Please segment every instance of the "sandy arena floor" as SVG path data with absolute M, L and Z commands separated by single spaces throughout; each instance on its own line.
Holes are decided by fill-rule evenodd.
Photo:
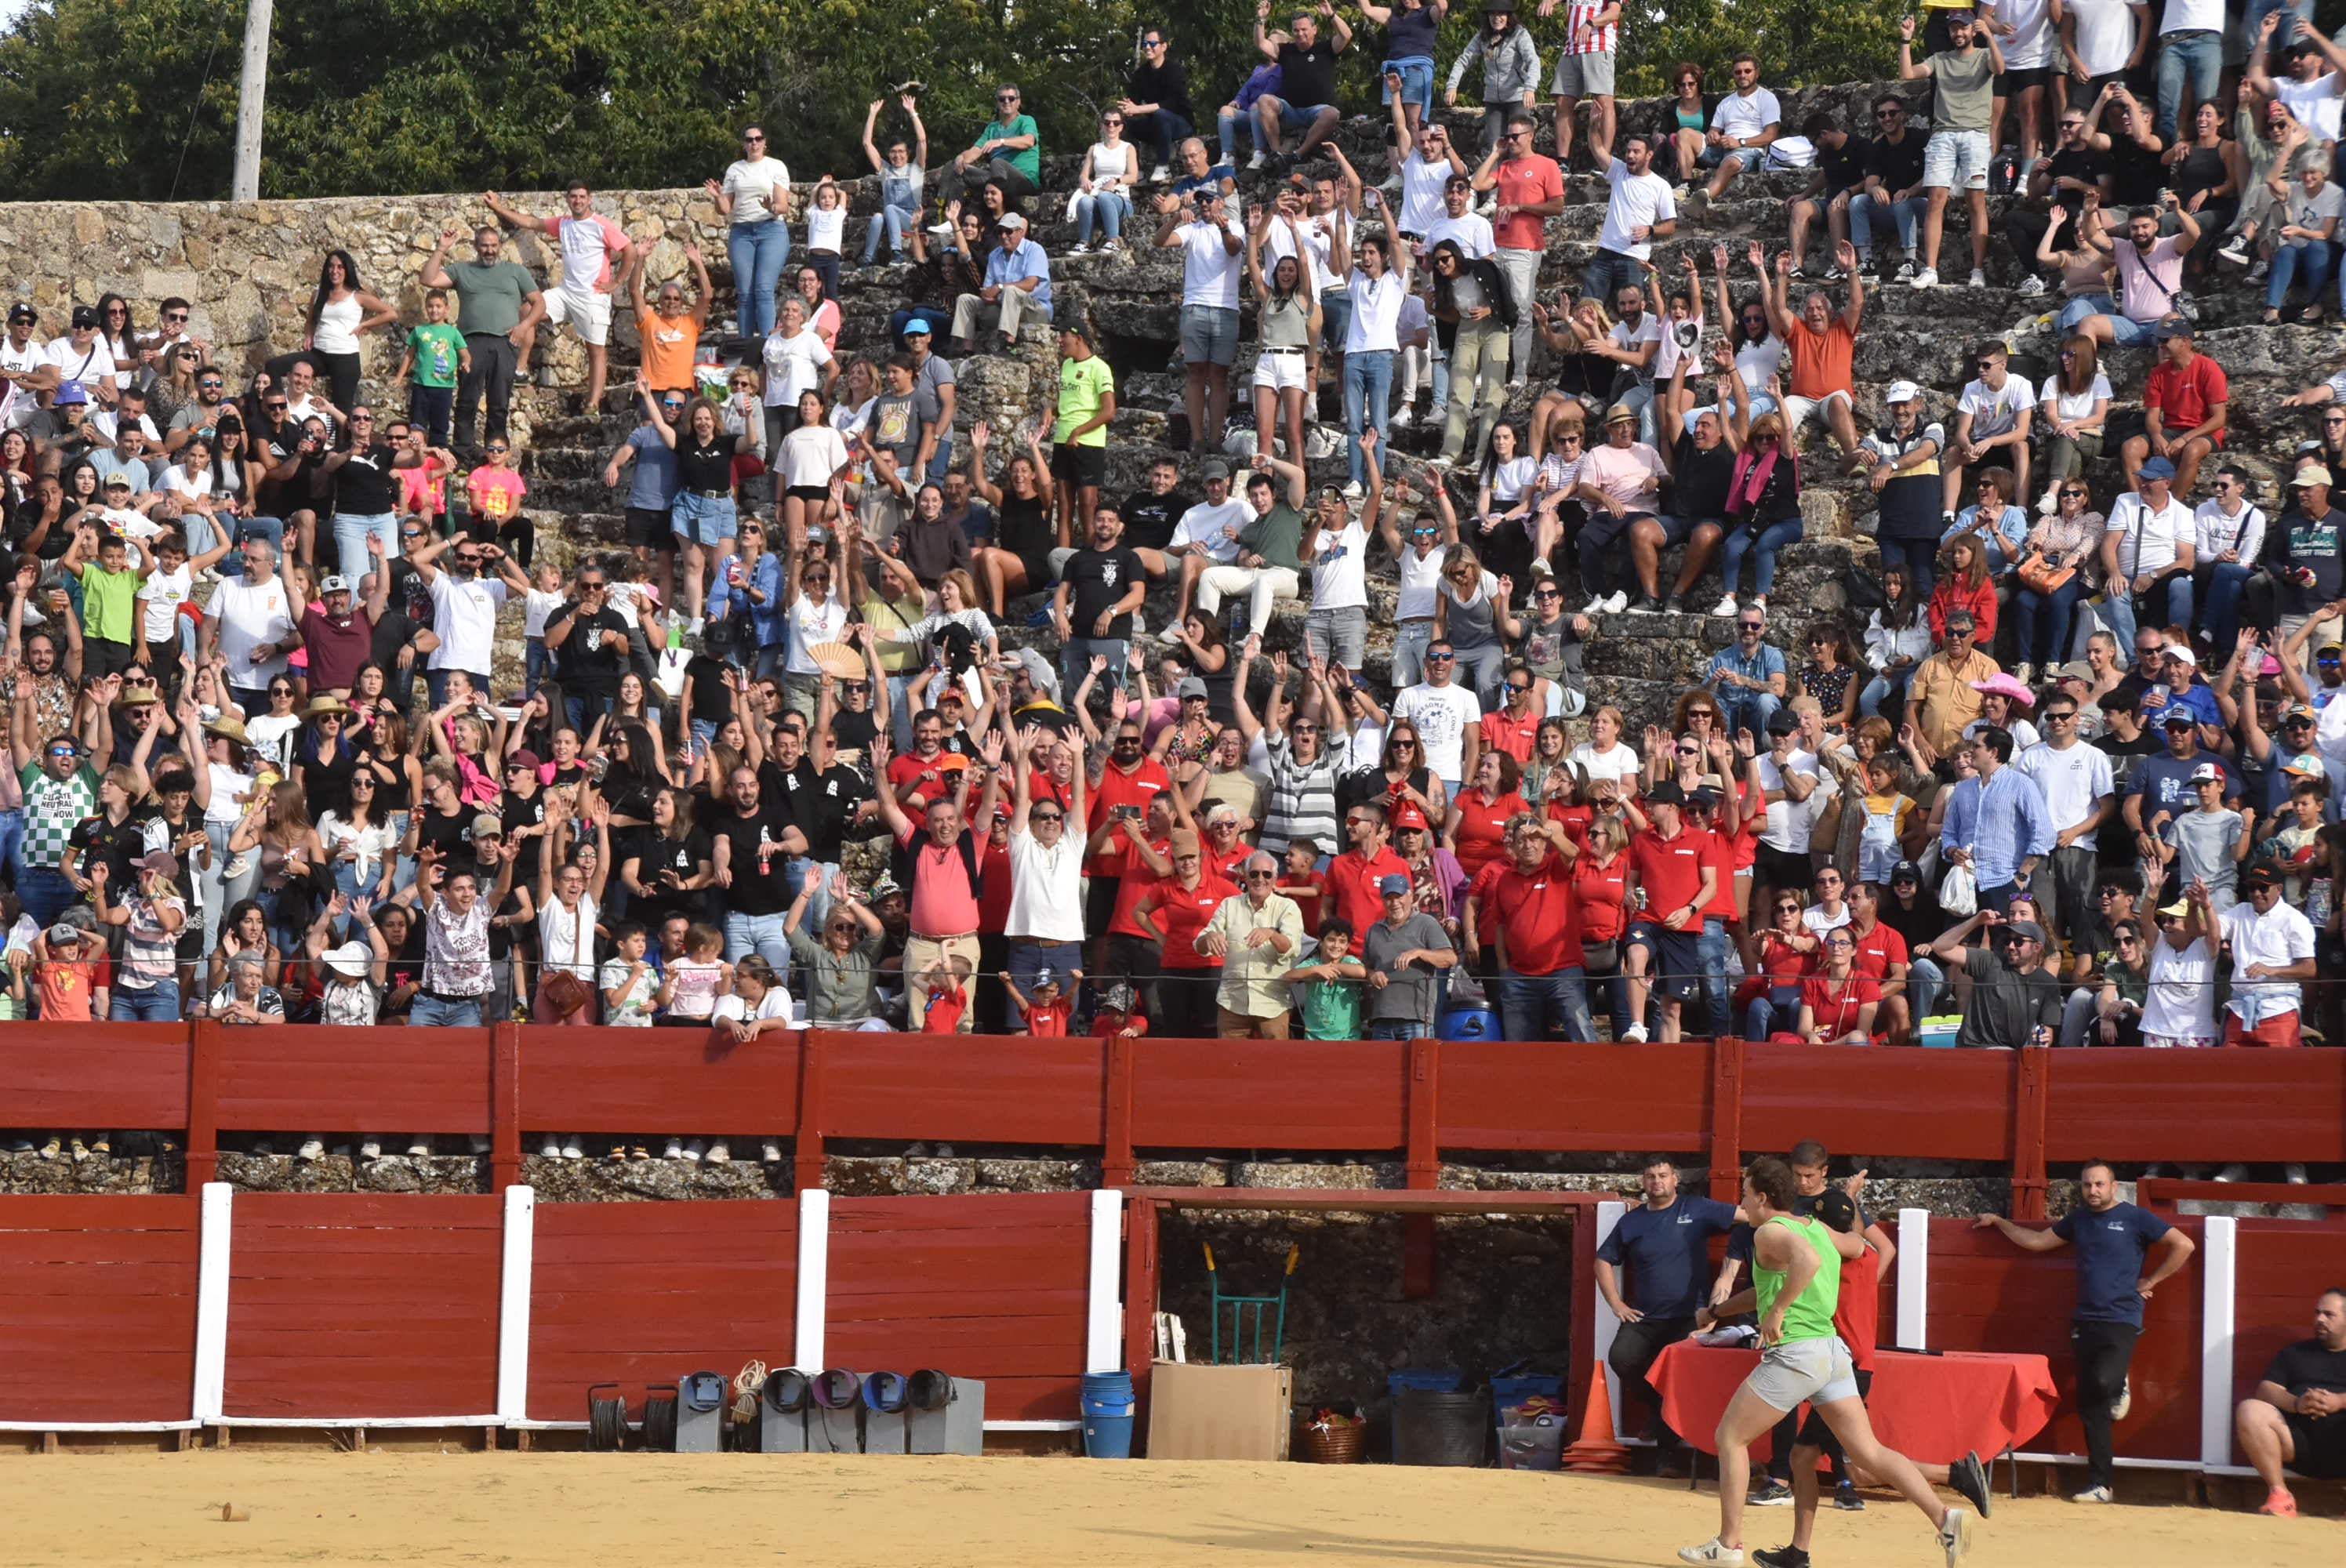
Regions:
M 1461 1564 L 1479 1568 L 1609 1568 L 1675 1563 L 1674 1549 L 1712 1533 L 1716 1500 L 1674 1483 L 1494 1471 L 1216 1464 L 1093 1463 L 1071 1459 L 657 1458 L 637 1455 L 204 1452 L 26 1456 L 5 1466 L 7 1556 L 13 1564 L 169 1563 L 597 1565 L 697 1560 L 865 1568 L 1242 1567 L 1254 1563 Z M 2338 1559 L 2346 1533 L 2335 1520 L 2276 1521 L 2191 1507 L 2077 1508 L 2054 1500 L 2005 1501 L 1977 1538 L 1971 1563 L 2030 1568 L 2256 1568 Z M 1879 1498 L 1860 1516 L 1826 1512 L 1817 1538 L 1821 1568 L 1937 1568 L 1941 1558 L 1918 1514 Z M 1747 1547 L 1777 1544 L 1790 1529 L 1788 1512 L 1756 1510 Z M 221 1522 L 219 1503 L 248 1504 L 249 1522 Z

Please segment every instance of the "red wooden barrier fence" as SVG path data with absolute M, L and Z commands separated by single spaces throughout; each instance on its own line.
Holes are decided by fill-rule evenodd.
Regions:
M 199 1225 L 197 1197 L 175 1196 L 50 1196 L 0 1199 L 0 1421 L 158 1422 L 187 1418 L 195 1357 Z

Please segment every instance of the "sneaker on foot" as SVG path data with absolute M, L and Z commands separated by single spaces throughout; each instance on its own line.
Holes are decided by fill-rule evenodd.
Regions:
M 2111 1418 L 2114 1422 L 2126 1420 L 2131 1406 L 2131 1384 L 2129 1376 L 2122 1381 L 2121 1390 L 2111 1409 Z
M 1864 1511 L 1866 1504 L 1852 1482 L 1845 1480 L 1836 1484 L 1832 1504 L 1838 1511 L 1853 1512 Z
M 948 1143 L 941 1143 L 935 1145 L 934 1157 L 941 1159 L 950 1159 L 954 1157 L 954 1146 Z
M 539 1157 L 549 1159 L 559 1159 L 562 1156 L 559 1141 L 550 1136 L 543 1141 Z
M 1150 177 L 1150 182 L 1161 184 L 1168 182 L 1171 177 L 1170 171 L 1168 165 L 1161 163 L 1156 166 Z
M 573 1160 L 579 1160 L 585 1157 L 583 1148 L 579 1140 L 575 1135 L 564 1139 L 561 1151 L 563 1158 Z
M 2031 274 L 2019 286 L 2016 291 L 2021 297 L 2035 297 L 2045 293 L 2045 284 L 2041 276 Z
M 2284 1166 L 2284 1181 L 2290 1185 L 2307 1185 L 2309 1179 L 2306 1167 L 2302 1163 L 2290 1162 Z
M 643 1162 L 650 1160 L 652 1156 L 647 1145 L 637 1144 L 631 1146 L 631 1157 L 633 1161 Z
M 1937 1533 L 1938 1542 L 1943 1552 L 1946 1568 L 1957 1568 L 1972 1544 L 1973 1517 L 1967 1510 L 1951 1508 L 1947 1512 Z
M 1836 263 L 1827 269 L 1822 278 L 1823 282 L 1831 283 L 1846 280 L 1849 275 L 1847 271 Z
M 1766 1507 L 1790 1506 L 1793 1501 L 1793 1494 L 1790 1486 L 1770 1477 L 1752 1492 L 1748 1501 L 1749 1506 Z
M 1259 149 L 1252 156 L 1246 166 L 1247 169 L 1250 171 L 1259 170 L 1263 168 L 1266 162 L 1266 154 Z
M 1414 417 L 1411 406 L 1405 402 L 1392 413 L 1389 423 L 1396 427 L 1406 426 L 1413 423 Z
M 58 1136 L 50 1136 L 41 1146 L 38 1152 L 41 1157 L 47 1159 L 56 1159 L 60 1157 L 62 1153 L 62 1142 Z
M 1762 1568 L 1809 1568 L 1810 1559 L 1808 1552 L 1794 1545 L 1787 1544 L 1770 1549 L 1760 1549 L 1753 1553 L 1753 1561 Z
M 1970 1502 L 1983 1520 L 1992 1513 L 1991 1481 L 1985 1467 L 1975 1451 L 1967 1451 L 1964 1457 L 1950 1467 L 1949 1485 Z
M 2264 1502 L 2256 1511 L 2259 1514 L 2281 1518 L 2298 1518 L 2298 1509 L 2292 1493 L 2284 1486 L 2271 1489 Z
M 785 1157 L 778 1142 L 772 1139 L 763 1140 L 761 1150 L 761 1157 L 764 1162 L 770 1164 L 778 1164 Z
M 1362 498 L 1364 493 L 1362 484 L 1358 481 L 1348 481 L 1341 493 L 1346 500 L 1357 500 Z
M 372 1138 L 367 1138 L 359 1145 L 359 1157 L 370 1161 L 381 1157 L 382 1146 L 379 1140 Z
M 1556 575 L 1549 557 L 1537 556 L 1531 563 L 1532 571 L 1535 576 L 1544 575 L 1550 576 Z
M 2095 1485 L 2070 1495 L 2069 1502 L 2078 1504 L 2108 1504 L 2114 1501 L 2112 1491 L 2108 1486 Z
M 675 1160 L 684 1158 L 684 1146 L 681 1139 L 672 1137 L 668 1139 L 660 1157 L 666 1159 Z
M 1674 615 L 1684 613 L 1685 606 L 1682 596 L 1673 592 L 1665 598 L 1662 607 L 1663 613 Z
M 952 235 L 954 231 L 954 227 L 951 222 L 941 221 L 927 227 L 927 232 L 932 235 L 944 237 Z
M 613 1162 L 624 1162 L 628 1156 L 627 1145 L 623 1142 L 613 1142 L 606 1156 L 607 1160 Z
M 1981 288 L 1988 286 L 1987 277 L 1983 269 L 1975 268 L 1971 270 L 1967 282 L 1969 287 Z
M 2225 1165 L 2218 1171 L 2212 1179 L 2220 1183 L 2244 1182 L 2249 1179 L 2250 1174 L 2249 1167 L 2241 1162 L 2232 1162 Z
M 1653 595 L 1641 595 L 1627 606 L 1627 613 L 1635 615 L 1654 615 L 1661 612 L 1662 605 L 1660 600 Z
M 1090 247 L 1087 243 L 1079 241 L 1068 249 L 1067 254 L 1071 256 L 1084 255 L 1089 253 Z
M 428 1140 L 419 1137 L 412 1140 L 406 1152 L 410 1157 L 428 1157 L 432 1152 Z
M 2219 249 L 2217 254 L 2219 259 L 2241 266 L 2248 266 L 2250 259 L 2244 241 L 2235 239 Z
M 1678 1549 L 1678 1555 L 1680 1561 L 1688 1564 L 1708 1565 L 1711 1568 L 1741 1568 L 1745 1555 L 1740 1548 L 1725 1546 L 1715 1536 L 1700 1545 Z
M 312 1161 L 321 1158 L 325 1153 L 321 1139 L 314 1137 L 303 1140 L 297 1151 L 297 1158 L 306 1161 Z
M 2269 264 L 2260 258 L 2243 277 L 2244 284 L 2254 285 L 2264 280 L 2269 270 Z
M 1581 613 L 1585 616 L 1592 616 L 1605 613 L 1605 608 L 1607 601 L 1606 596 L 1600 594 L 1594 596 Z
M 1914 289 L 1930 289 L 1938 286 L 1940 280 L 1935 269 L 1925 269 L 1914 272 L 1911 278 L 1902 280 L 1909 282 Z
M 2034 664 L 2023 662 L 2015 667 L 2014 674 L 2016 679 L 2024 686 L 2033 686 L 2035 672 Z
M 712 1141 L 708 1149 L 705 1157 L 710 1163 L 725 1164 L 730 1162 L 731 1156 L 729 1141 L 720 1139 Z
M 1739 607 L 1734 596 L 1730 593 L 1726 595 L 1714 606 L 1709 614 L 1715 616 L 1733 616 L 1738 613 Z
M 703 1140 L 696 1138 L 686 1143 L 680 1152 L 681 1156 L 687 1163 L 700 1163 L 706 1150 L 706 1145 Z
M 1622 1033 L 1619 1043 L 1631 1044 L 1639 1044 L 1647 1043 L 1648 1032 L 1641 1022 L 1630 1025 Z
M 68 1151 L 72 1159 L 76 1162 L 86 1161 L 89 1155 L 89 1151 L 83 1138 L 76 1136 L 69 1139 Z
M 113 1152 L 109 1135 L 102 1134 L 97 1136 L 90 1146 L 93 1155 L 101 1157 L 109 1157 Z
M 1627 609 L 1627 598 L 1626 592 L 1617 591 L 1606 599 L 1606 614 L 1621 614 Z

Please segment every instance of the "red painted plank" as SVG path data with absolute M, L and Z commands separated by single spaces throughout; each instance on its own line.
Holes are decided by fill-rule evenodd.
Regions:
M 490 1195 L 469 1195 L 238 1193 L 234 1204 L 237 1226 L 311 1227 L 333 1228 L 388 1226 L 400 1228 L 461 1226 L 493 1230 L 499 1228 L 503 1200 Z
M 197 1198 L 178 1196 L 95 1197 L 0 1198 L 0 1420 L 181 1420 L 189 1415 L 194 1354 Z M 60 1227 L 46 1233 L 33 1227 L 45 1222 Z
M 95 1231 L 60 1230 L 48 1232 L 0 1232 L 0 1290 L 5 1290 L 8 1275 L 17 1270 L 73 1264 L 134 1266 L 160 1262 L 194 1262 L 199 1244 L 193 1231 Z
M 732 1236 L 751 1231 L 795 1234 L 797 1206 L 791 1199 L 754 1199 L 673 1203 L 629 1202 L 540 1203 L 536 1211 L 536 1235 L 539 1247 L 575 1237 Z
M 825 1081 L 818 1127 L 826 1137 L 958 1140 L 963 1142 L 1096 1145 L 1104 1140 L 1105 1047 L 1095 1039 L 892 1035 L 854 1033 L 825 1036 Z
M 219 1039 L 217 1118 L 220 1128 L 343 1133 L 386 1131 L 484 1135 L 490 1130 L 490 1039 L 485 1030 L 387 1029 L 360 1034 L 329 1029 L 286 1026 L 221 1030 Z
M 1439 1144 L 1451 1150 L 1617 1150 L 1624 1147 L 1685 1151 L 1705 1147 L 1709 1116 L 1709 1047 L 1702 1044 L 1616 1045 L 1475 1042 L 1443 1044 L 1440 1053 Z
M 2238 1228 L 2233 1384 L 2234 1399 L 2248 1397 L 2280 1349 L 2311 1336 L 2314 1304 L 2322 1292 L 2346 1285 L 2346 1223 L 2244 1218 Z
M 1143 1039 L 1134 1044 L 1133 1143 L 1148 1147 L 1253 1147 L 1283 1149 L 1399 1150 L 1406 1144 L 1404 1043 L 1217 1040 L 1181 1041 Z
M 788 1135 L 797 1127 L 800 1047 L 795 1034 L 769 1033 L 747 1045 L 721 1044 L 697 1030 L 610 1028 L 572 1029 L 530 1026 L 521 1029 L 519 1121 L 525 1131 L 570 1130 L 672 1135 Z M 721 1128 L 710 1118 L 721 1109 Z
M 2016 1054 L 1751 1044 L 1745 1048 L 1741 1132 L 1743 1145 L 1754 1151 L 1783 1150 L 1802 1137 L 1817 1137 L 1831 1149 L 1894 1150 L 1902 1156 L 2009 1162 L 2013 1153 L 2011 1103 Z
M 97 1230 L 150 1230 L 191 1229 L 199 1223 L 199 1198 L 194 1195 L 13 1195 L 0 1197 L 0 1232 L 55 1229 Z
M 0 1051 L 0 1099 L 13 1125 L 55 1127 L 94 1126 L 174 1129 L 186 1125 L 188 1108 L 189 1036 L 184 1024 L 107 1024 L 104 1028 L 25 1021 L 9 1024 L 5 1051 Z
M 2335 1163 L 2346 1158 L 2346 1052 L 2332 1050 L 2230 1052 L 2081 1049 L 2053 1052 L 2047 1122 L 2047 1156 L 2056 1164 L 2092 1158 L 2216 1161 L 2239 1159 Z

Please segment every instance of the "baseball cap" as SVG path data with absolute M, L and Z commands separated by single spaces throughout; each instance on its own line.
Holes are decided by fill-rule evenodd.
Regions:
M 1027 220 L 1022 214 L 1013 211 L 1005 214 L 997 222 L 996 227 L 1003 229 L 1024 230 L 1027 226 Z
M 60 946 L 70 943 L 78 943 L 85 934 L 80 928 L 69 922 L 61 921 L 47 929 L 46 939 L 51 946 Z
M 519 767 L 535 770 L 542 766 L 542 761 L 535 752 L 524 749 L 510 754 L 507 759 L 507 767 Z
M 2189 781 L 2194 784 L 2204 782 L 2222 782 L 2224 776 L 2223 769 L 2217 763 L 2208 762 L 2198 765 L 2189 776 Z
M 1392 825 L 1395 831 L 1405 830 L 1426 830 L 1429 825 L 1425 811 L 1413 801 L 1404 800 L 1393 809 Z
M 1231 477 L 1231 469 L 1226 462 L 1217 458 L 1208 460 L 1200 466 L 1201 480 L 1228 479 Z
M 903 335 L 909 337 L 913 335 L 930 335 L 933 330 L 931 323 L 924 317 L 915 317 L 906 322 L 903 330 Z
M 137 870 L 168 876 L 176 875 L 180 864 L 172 853 L 164 850 L 155 850 L 133 861 Z
M 1921 880 L 1919 866 L 1913 861 L 1902 860 L 1892 868 L 1888 880 L 1893 884 L 1902 881 L 1919 883 Z
M 10 308 L 7 319 L 10 322 L 37 321 L 37 312 L 27 303 L 19 300 Z
M 2290 487 L 2300 487 L 2317 485 L 2327 487 L 2332 485 L 2333 480 L 2330 470 L 2323 464 L 2310 464 L 2298 470 L 2290 480 Z
M 342 592 L 347 593 L 352 591 L 352 585 L 347 576 L 337 574 L 326 576 L 320 585 L 320 591 L 321 595 Z
M 1206 684 L 1198 676 L 1185 677 L 1178 682 L 1176 692 L 1177 697 L 1185 700 L 1193 697 L 1202 699 L 1209 696 Z
M 2037 922 L 2031 921 L 2010 921 L 2006 927 L 2014 937 L 2035 942 L 2041 944 L 2046 941 L 2045 932 Z
M 1780 708 L 1769 718 L 1766 726 L 1767 732 L 1770 737 L 1790 735 L 1800 730 L 1800 717 L 1787 708 Z
M 2198 662 L 2196 652 L 2186 644 L 2179 642 L 2170 642 L 2163 648 L 2162 657 L 2171 657 L 2192 667 L 2198 667 Z
M 1686 794 L 1679 783 L 1674 779 L 1666 779 L 1653 785 L 1647 792 L 1646 799 L 1650 803 L 1666 803 L 1682 806 L 1686 800 Z
M 1381 895 L 1389 896 L 1406 894 L 1412 891 L 1412 884 L 1409 878 L 1401 874 L 1395 873 L 1384 876 L 1378 884 Z
M 2191 339 L 2195 338 L 2195 329 L 2188 320 L 2179 315 L 2162 321 L 2157 331 L 2157 338 L 2162 341 L 2178 338 Z
M 2314 708 L 2303 702 L 2293 702 L 2283 706 L 2278 716 L 2278 722 L 2284 724 L 2293 720 L 2313 721 L 2318 719 L 2318 714 Z
M 2162 727 L 2168 728 L 2195 727 L 2197 722 L 2196 716 L 2188 709 L 2177 705 L 2167 709 L 2163 717 Z
M 1917 401 L 1922 394 L 1917 383 L 1908 380 L 1899 380 L 1891 383 L 1883 394 L 1885 403 L 1894 404 Z
M 128 494 L 131 488 L 131 483 L 127 475 L 118 473 L 110 475 L 104 481 L 104 488 L 107 490 L 120 490 Z
M 1856 1230 L 1859 1212 L 1856 1201 L 1845 1191 L 1837 1187 L 1830 1187 L 1817 1198 L 1812 1216 L 1834 1232 L 1852 1233 Z
M 470 836 L 476 839 L 487 835 L 502 835 L 504 830 L 501 818 L 494 813 L 483 812 L 474 816 L 471 824 Z
M 68 380 L 60 382 L 53 396 L 53 404 L 86 403 L 89 401 L 87 391 L 78 380 Z
M 2143 481 L 2172 480 L 2176 475 L 2176 466 L 2165 457 L 2152 456 L 2146 460 L 2138 468 L 2138 478 Z
M 2305 752 L 2290 757 L 2281 765 L 2282 772 L 2301 777 L 2326 777 L 2326 766 L 2319 754 Z
M 2243 886 L 2249 889 L 2280 887 L 2281 879 L 2278 872 L 2269 866 L 2258 866 L 2248 871 L 2242 880 Z
M 99 325 L 98 312 L 93 305 L 76 305 L 70 312 L 69 324 L 75 328 L 94 328 Z

